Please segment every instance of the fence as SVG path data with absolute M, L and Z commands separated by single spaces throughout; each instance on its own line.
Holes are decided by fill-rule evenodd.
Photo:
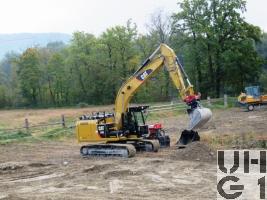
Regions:
M 24 119 L 24 125 L 21 127 L 12 128 L 8 129 L 1 129 L 0 127 L 0 141 L 2 137 L 3 138 L 6 138 L 6 136 L 13 137 L 10 135 L 19 133 L 20 132 L 28 133 L 29 134 L 24 136 L 27 137 L 31 137 L 33 133 L 39 132 L 44 133 L 48 129 L 58 126 L 58 128 L 62 127 L 62 130 L 66 130 L 69 128 L 74 128 L 75 126 L 75 121 L 70 121 L 66 122 L 66 119 L 64 115 L 61 115 L 58 121 L 51 123 L 49 123 L 31 124 L 31 121 L 27 118 Z M 175 102 L 173 101 L 168 104 L 161 104 L 152 106 L 149 108 L 149 112 L 158 112 L 172 110 L 186 110 L 186 104 L 183 102 Z M 231 100 L 232 97 L 228 98 L 225 94 L 223 98 L 212 99 L 208 97 L 207 100 L 201 100 L 202 104 L 206 107 L 213 107 L 214 105 L 218 105 L 218 103 L 220 103 L 222 107 L 227 107 L 229 104 L 229 99 Z
M 234 102 L 236 101 L 236 97 L 229 97 L 226 95 L 225 94 L 223 98 L 216 98 L 212 99 L 209 97 L 208 96 L 206 100 L 202 100 L 201 103 L 203 106 L 211 108 L 216 106 L 216 107 L 220 106 L 218 107 L 226 108 Z M 169 104 L 151 106 L 150 105 L 149 112 L 155 112 L 173 110 L 185 110 L 186 108 L 186 104 L 183 102 L 175 102 L 173 101 Z
M 76 127 L 74 126 L 75 121 L 72 121 L 68 122 L 69 126 L 66 125 L 66 122 L 65 115 L 61 115 L 59 120 L 53 123 L 51 123 L 31 124 L 31 123 L 28 118 L 25 118 L 23 127 L 19 127 L 10 129 L 0 129 L 0 132 L 4 132 L 23 131 L 23 130 L 28 132 L 34 128 L 38 128 L 55 126 L 59 125 L 63 128 L 72 128 Z M 168 104 L 163 104 L 152 106 L 150 106 L 149 111 L 150 112 L 155 112 L 171 110 L 185 110 L 187 105 L 183 102 L 182 102 L 173 101 Z M 201 101 L 202 105 L 206 106 L 207 107 L 213 107 L 214 105 L 218 105 L 218 102 L 220 102 L 224 108 L 228 107 L 229 103 L 229 99 L 236 99 L 233 97 L 229 97 L 225 94 L 223 98 L 216 98 L 212 99 L 208 96 L 207 100 L 203 100 Z
M 20 127 L 3 129 L 0 128 L 0 144 L 1 142 L 5 143 L 7 141 L 14 141 L 19 139 L 32 138 L 36 136 L 36 134 L 41 137 L 45 137 L 49 138 L 62 134 L 69 132 L 73 134 L 73 130 L 69 131 L 67 130 L 75 127 L 74 123 L 76 123 L 74 121 L 70 121 L 66 122 L 65 115 L 60 115 L 59 120 L 51 123 L 49 123 L 31 124 L 31 121 L 27 118 L 24 119 L 24 125 Z M 37 134 L 37 133 L 41 133 L 42 134 Z
M 19 127 L 10 129 L 0 129 L 0 131 L 4 132 L 15 131 L 24 130 L 28 131 L 32 128 L 45 127 L 57 125 L 61 125 L 64 128 L 66 128 L 65 116 L 63 115 L 61 115 L 61 121 L 56 122 L 52 123 L 42 123 L 40 124 L 30 125 L 30 120 L 29 122 L 28 118 L 25 118 L 24 122 L 24 126 L 23 127 Z

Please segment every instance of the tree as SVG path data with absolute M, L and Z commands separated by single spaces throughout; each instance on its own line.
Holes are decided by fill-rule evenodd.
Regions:
M 188 39 L 188 46 L 193 53 L 186 59 L 195 61 L 191 65 L 192 70 L 195 74 L 197 84 L 199 89 L 205 93 L 213 94 L 218 97 L 223 93 L 232 88 L 230 92 L 237 92 L 243 84 L 253 81 L 259 75 L 261 62 L 255 50 L 255 42 L 260 41 L 260 28 L 247 23 L 241 15 L 245 10 L 245 6 L 246 2 L 242 0 L 233 1 L 229 0 L 185 0 L 179 4 L 182 11 L 173 16 L 174 22 L 173 29 L 187 34 Z M 233 71 L 239 74 L 245 73 L 245 75 L 232 78 Z M 251 71 L 251 66 L 253 66 L 253 74 Z M 236 52 L 240 56 L 234 56 Z M 232 84 L 237 82 L 240 84 Z M 244 62 L 240 64 L 243 60 Z
M 149 35 L 156 38 L 159 46 L 160 43 L 164 43 L 168 44 L 169 43 L 169 39 L 171 35 L 171 27 L 172 21 L 171 17 L 166 14 L 165 14 L 163 10 L 159 10 L 152 14 L 150 22 L 147 26 L 148 27 Z
M 40 75 L 41 77 L 40 68 L 39 57 L 38 52 L 36 48 L 28 48 L 20 57 L 18 63 L 19 66 L 18 71 L 18 76 L 20 81 L 20 85 L 23 97 L 25 97 L 27 101 L 27 103 L 31 105 L 36 106 L 38 102 L 38 96 L 40 93 Z
M 96 98 L 93 93 L 96 87 L 94 80 L 96 75 L 94 72 L 94 68 L 97 67 L 95 61 L 96 54 L 95 47 L 98 41 L 92 34 L 81 32 L 75 32 L 73 36 L 70 47 L 69 45 L 67 60 L 66 59 L 67 70 L 69 74 L 69 78 L 72 84 L 70 91 L 71 93 L 69 94 L 74 102 L 79 103 L 79 102 L 96 103 Z
M 118 90 L 123 82 L 127 79 L 130 74 L 134 73 L 134 72 L 138 66 L 139 62 L 139 57 L 135 47 L 135 43 L 137 32 L 136 25 L 131 23 L 131 21 L 127 21 L 127 26 L 116 26 L 112 28 L 108 29 L 101 35 L 100 39 L 103 46 L 102 51 L 104 54 L 104 59 L 98 64 L 105 69 L 108 75 L 106 79 L 107 83 L 106 92 L 110 94 L 110 98 L 111 102 L 114 102 Z
M 162 10 L 159 10 L 152 14 L 150 21 L 151 22 L 147 25 L 149 33 L 148 36 L 150 44 L 153 48 L 150 52 L 151 53 L 162 43 L 169 44 L 172 33 L 172 26 L 171 28 L 172 22 L 172 18 L 168 15 Z M 160 91 L 161 97 L 160 99 L 165 100 L 169 98 L 170 96 L 171 91 L 172 87 L 171 82 L 168 71 L 164 70 L 162 74 L 158 75 L 158 83 L 162 83 Z

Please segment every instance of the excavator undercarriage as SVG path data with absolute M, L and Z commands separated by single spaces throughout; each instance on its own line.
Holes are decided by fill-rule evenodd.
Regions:
M 158 141 L 156 140 L 137 140 L 139 141 L 134 141 L 123 144 L 124 143 L 114 143 L 92 144 L 86 145 L 81 147 L 80 152 L 80 153 L 83 157 L 100 156 L 110 156 L 125 157 L 129 158 L 130 157 L 134 157 L 137 151 L 158 152 L 160 145 Z
M 136 153 L 136 150 L 134 146 L 130 144 L 116 144 L 110 143 L 112 144 L 94 144 L 82 146 L 80 150 L 80 154 L 84 157 L 97 156 L 112 156 L 125 157 L 129 158 L 130 157 L 134 157 Z

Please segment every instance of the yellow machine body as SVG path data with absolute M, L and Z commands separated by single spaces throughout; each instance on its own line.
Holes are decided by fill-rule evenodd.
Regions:
M 111 127 L 115 126 L 114 125 L 114 117 L 112 118 L 108 118 L 106 123 L 102 122 L 100 122 L 97 120 L 81 120 L 76 122 L 76 133 L 78 141 L 79 142 L 112 142 L 119 141 L 127 139 L 126 137 L 117 137 L 116 135 L 108 137 L 109 138 L 101 136 L 101 130 L 98 129 L 98 126 L 102 124 L 108 125 Z
M 78 142 L 102 142 L 106 143 L 120 141 L 131 140 L 131 141 L 140 139 L 136 135 L 136 133 L 128 133 L 126 137 L 119 134 L 109 135 L 110 136 L 105 135 L 105 130 L 106 128 L 110 130 L 116 130 L 115 123 L 114 124 L 115 119 L 112 115 L 112 117 L 108 117 L 103 120 L 95 120 L 97 119 L 89 120 L 80 120 L 76 122 L 76 134 Z
M 256 105 L 260 105 L 267 104 L 267 96 L 265 93 L 264 95 L 260 93 L 260 91 L 259 86 L 250 86 L 245 88 L 246 93 L 241 92 L 241 93 L 238 97 L 238 102 L 242 105 L 247 106 L 248 110 L 250 111 L 254 110 L 254 106 Z

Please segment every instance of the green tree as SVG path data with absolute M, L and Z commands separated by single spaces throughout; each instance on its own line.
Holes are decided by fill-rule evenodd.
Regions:
M 19 68 L 18 69 L 18 76 L 20 81 L 20 85 L 23 97 L 25 97 L 27 101 L 28 104 L 32 106 L 36 106 L 38 102 L 38 96 L 40 93 L 40 75 L 41 77 L 40 68 L 39 57 L 38 52 L 36 48 L 28 48 L 20 57 L 18 63 Z
M 134 73 L 140 61 L 138 53 L 137 54 L 135 46 L 135 42 L 137 35 L 137 31 L 136 26 L 131 23 L 131 21 L 128 21 L 127 26 L 118 26 L 108 29 L 102 34 L 100 38 L 102 46 L 102 51 L 104 55 L 104 59 L 97 63 L 105 69 L 107 75 L 106 82 L 105 92 L 110 94 L 109 95 L 111 102 L 114 102 L 118 90 L 122 83 L 128 78 L 130 74 Z
M 91 34 L 86 33 L 82 32 L 77 32 L 73 34 L 73 37 L 67 53 L 68 53 L 66 63 L 67 67 L 67 71 L 69 74 L 69 81 L 71 81 L 72 85 L 70 89 L 71 94 L 69 94 L 72 99 L 70 101 L 77 103 L 82 102 L 95 103 L 95 98 L 93 94 L 96 86 L 94 81 L 95 75 L 93 70 L 96 66 L 95 61 L 96 54 L 95 47 L 97 43 L 97 39 Z
M 228 0 L 184 0 L 180 5 L 181 11 L 173 16 L 174 20 L 173 29 L 186 33 L 188 38 L 188 47 L 192 52 L 190 56 L 185 59 L 189 60 L 193 60 L 190 67 L 195 74 L 197 87 L 203 92 L 218 96 L 225 92 L 236 92 L 248 82 L 252 82 L 259 76 L 261 62 L 255 50 L 255 42 L 260 41 L 260 29 L 246 22 L 241 14 L 245 11 L 245 1 L 241 0 L 234 1 Z M 234 73 L 245 74 L 237 77 L 232 76 Z M 239 56 L 235 56 L 237 52 Z
M 2 104 L 2 107 L 7 106 L 16 106 L 20 104 L 20 93 L 18 85 L 17 72 L 17 66 L 16 62 L 19 56 L 20 55 L 11 52 L 6 54 L 0 63 L 0 84 L 2 88 L 2 92 L 4 89 L 5 93 L 5 104 L 6 105 Z

